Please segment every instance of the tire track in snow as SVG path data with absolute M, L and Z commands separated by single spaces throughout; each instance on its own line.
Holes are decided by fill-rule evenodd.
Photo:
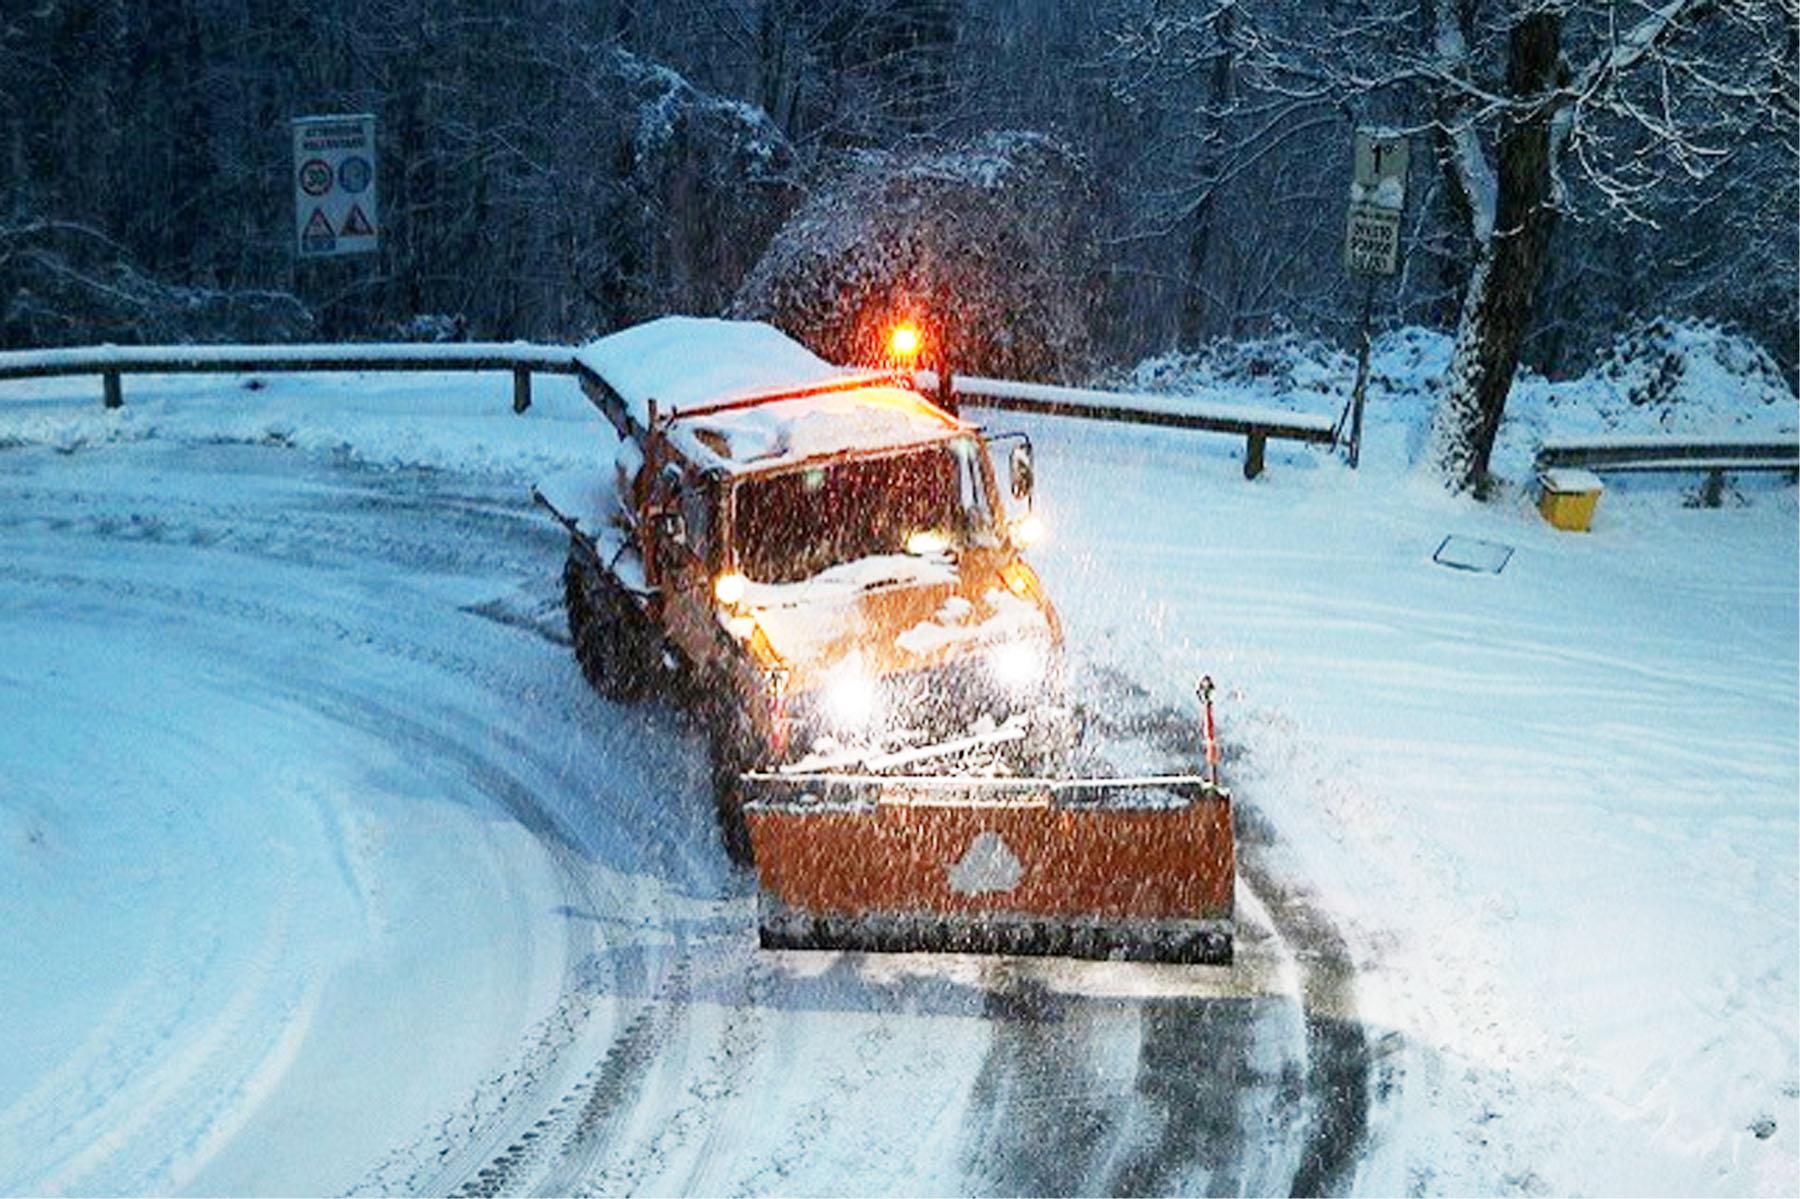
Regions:
M 1103 1024 L 1135 1013 L 1104 1009 L 1098 1000 L 1054 994 L 1035 981 L 1011 979 L 1003 968 L 994 972 L 984 1014 L 995 1026 L 992 1043 L 973 1088 L 974 1118 L 965 1133 L 964 1178 L 971 1193 L 1060 1196 L 1099 1193 L 1101 1168 L 1124 1131 L 1127 1116 L 1118 1100 L 1130 1080 L 1104 1077 L 1094 1045 Z
M 1354 966 L 1347 943 L 1312 895 L 1278 877 L 1254 850 L 1241 856 L 1240 871 L 1264 902 L 1284 941 L 1293 949 L 1299 964 L 1306 1051 L 1304 1102 L 1307 1112 L 1307 1129 L 1300 1165 L 1290 1184 L 1290 1195 L 1316 1195 L 1342 1192 L 1354 1180 L 1354 1169 L 1369 1131 L 1373 1057 L 1365 1028 L 1357 1015 Z
M 505 689 L 510 680 L 483 677 L 479 661 L 432 645 L 421 645 L 408 638 L 393 639 L 379 627 L 372 638 L 366 629 L 348 630 L 342 614 L 333 612 L 309 623 L 318 633 L 338 639 L 360 638 L 359 644 L 466 677 L 486 688 Z M 746 1048 L 745 1037 L 752 1041 L 762 1022 L 755 998 L 747 995 L 748 1005 L 733 1006 L 718 1056 L 733 1067 L 721 1077 L 702 1077 L 687 1088 L 688 1093 L 723 1097 L 734 1093 L 753 1054 Z M 328 705 L 321 705 L 317 693 L 311 701 L 338 718 L 389 729 L 405 726 L 399 739 L 432 757 L 456 760 L 455 744 L 427 743 L 423 729 L 390 710 L 370 706 L 365 697 L 352 690 L 335 689 Z M 491 1130 L 481 1139 L 494 1142 L 484 1169 L 491 1169 L 490 1178 L 505 1174 L 510 1189 L 521 1189 L 533 1174 L 520 1166 L 555 1157 L 556 1138 L 547 1131 L 547 1120 L 541 1120 L 503 1148 Z M 588 1167 L 603 1169 L 602 1181 L 616 1177 L 634 1178 L 658 1167 L 658 1145 L 641 1146 L 641 1160 L 629 1160 L 616 1167 L 590 1153 L 601 1138 L 580 1137 L 560 1151 L 574 1162 L 556 1163 L 557 1179 L 546 1185 L 552 1190 L 575 1189 L 567 1183 L 583 1176 L 582 1158 L 588 1159 Z M 532 797 L 510 779 L 498 778 L 478 760 L 464 760 L 461 773 L 480 782 L 482 789 L 546 840 L 553 840 L 560 831 L 543 824 Z M 265 610 L 238 597 L 220 597 L 204 591 L 170 592 L 156 596 L 169 607 L 253 620 L 277 616 L 294 624 L 296 615 L 285 610 Z M 560 1114 L 568 1110 L 568 1096 L 553 1103 L 550 1096 L 535 1093 L 538 1070 L 522 1068 L 507 1093 L 486 1101 L 514 1112 L 534 1107 Z M 503 602 L 463 606 L 463 610 L 559 643 L 565 639 L 548 631 L 530 614 L 518 614 Z M 698 1125 L 696 1107 L 678 1107 L 659 1140 L 663 1147 L 678 1146 Z M 622 1046 L 608 1051 L 606 1061 L 640 1063 L 645 1023 L 635 1020 L 622 1037 Z M 431 1139 L 438 1161 L 453 1155 L 444 1134 Z M 415 1189 L 425 1179 L 416 1172 L 400 1177 L 408 1189 Z M 571 1005 L 571 992 L 565 992 L 561 1009 L 592 1007 L 592 996 L 582 1005 Z M 666 1036 L 655 1050 L 656 1058 L 672 1057 Z M 508 757 L 531 752 L 529 745 L 508 745 Z M 709 1146 L 717 1141 L 721 1131 L 715 1123 L 706 1129 Z M 366 551 L 349 540 L 344 549 L 352 558 Z M 575 1036 L 565 1028 L 557 1040 L 567 1045 Z M 230 548 L 239 553 L 246 548 L 241 541 Z M 516 1119 L 507 1122 L 517 1134 L 520 1127 Z M 275 556 L 287 560 L 280 542 Z M 392 1172 L 382 1170 L 377 1177 L 392 1178 Z M 558 1015 L 557 1023 L 567 1023 L 566 1015 Z M 710 1157 L 703 1149 L 701 1165 Z M 450 1189 L 440 1183 L 431 1189 Z M 534 1057 L 546 1056 L 541 1047 Z M 428 1146 L 414 1145 L 413 1153 Z M 255 552 L 266 551 L 266 541 Z M 195 541 L 214 540 L 200 535 Z
M 712 1176 L 727 1164 L 730 1136 L 741 1130 L 726 1127 L 727 1109 L 741 1096 L 764 1041 L 771 976 L 768 965 L 749 954 L 740 961 L 735 954 L 726 966 L 742 968 L 737 983 L 724 996 L 724 1017 L 717 1036 L 698 1071 L 674 1080 L 680 1085 L 664 1087 L 681 1097 L 656 1119 L 652 1137 L 636 1146 L 617 1145 L 604 1169 L 586 1173 L 577 1191 L 584 1195 L 641 1193 L 648 1181 L 661 1178 L 698 1139 L 699 1144 L 685 1154 L 690 1163 L 679 1193 L 704 1195 L 720 1193 L 724 1187 Z
M 1237 961 L 1231 969 L 1127 963 L 1006 963 L 995 970 L 987 1006 L 996 1031 L 975 1089 L 976 1110 L 962 1147 L 965 1188 L 977 1194 L 1069 1194 L 1266 1193 L 1284 1188 L 1300 1155 L 1294 1132 L 1301 1122 L 1306 1049 L 1298 996 L 1298 970 L 1259 902 L 1240 882 Z
M 605 911 L 619 906 L 592 890 L 574 831 L 565 827 L 510 765 L 532 763 L 553 778 L 558 764 L 550 752 L 454 709 L 419 711 L 418 706 L 334 683 L 328 670 L 294 672 L 292 656 L 270 650 L 260 694 L 293 702 L 343 724 L 373 731 L 424 761 L 449 764 L 478 791 L 533 832 L 560 869 L 569 912 Z M 105 597 L 105 603 L 131 609 L 136 617 L 151 609 L 160 625 L 184 625 L 209 633 L 223 625 L 314 636 L 349 645 L 356 654 L 398 659 L 460 679 L 472 694 L 516 693 L 519 679 L 477 656 L 413 635 L 405 612 L 383 614 L 372 606 L 345 609 L 336 595 L 324 600 L 310 593 L 218 591 L 132 577 L 132 570 L 108 569 L 103 578 L 75 569 L 46 571 L 0 564 L 0 581 L 27 588 Z M 447 1162 L 505 1132 L 558 1072 L 556 1059 L 578 1041 L 597 1001 L 596 988 L 577 973 L 593 934 L 571 919 L 565 976 L 556 1010 L 523 1038 L 516 1066 L 478 1085 L 478 1094 L 446 1115 L 438 1128 L 392 1155 L 357 1190 L 450 1189 L 428 1183 L 418 1161 Z M 261 557 L 304 568 L 318 564 L 318 542 L 299 554 L 287 537 L 237 537 L 209 526 L 229 518 L 197 504 L 179 529 L 166 520 L 122 520 L 90 513 L 48 521 L 59 534 L 90 542 L 141 541 L 179 553 L 202 548 Z M 330 541 L 331 556 L 390 561 L 397 542 L 390 537 L 357 538 L 353 527 Z M 437 553 L 429 566 L 441 569 L 458 563 Z M 58 496 L 85 509 L 85 496 Z M 283 637 L 257 639 L 278 647 Z M 370 511 L 386 510 L 383 503 L 368 503 Z
M 1136 1076 L 1125 1087 L 1094 1072 L 1090 1044 L 1101 1017 L 1092 998 L 1071 1001 L 1025 986 L 996 1008 L 1023 1017 L 1002 1021 L 976 1089 L 983 1116 L 964 1150 L 972 1186 L 1014 1194 L 1169 1193 L 1204 1178 L 1207 1192 L 1263 1191 L 1284 1185 L 1293 1195 L 1331 1193 L 1350 1183 L 1369 1124 L 1371 1053 L 1356 1011 L 1353 961 L 1348 946 L 1316 898 L 1275 872 L 1268 857 L 1273 832 L 1254 804 L 1237 795 L 1239 885 L 1268 920 L 1279 953 L 1298 974 L 1285 997 L 1252 999 L 1212 996 L 1133 1000 L 1140 1036 Z M 1111 742 L 1141 741 L 1181 761 L 1194 753 L 1193 720 L 1176 710 L 1152 706 L 1147 691 L 1121 671 L 1097 670 L 1103 690 L 1120 697 L 1117 706 L 1089 716 L 1094 728 Z M 1242 1171 L 1283 1158 L 1260 1147 L 1270 1138 L 1293 1146 L 1291 1179 L 1245 1178 Z M 1280 1006 L 1298 1007 L 1300 1037 L 1282 1037 Z M 996 1151 L 992 1131 L 1011 1126 L 1034 1131 Z M 1233 975 L 1257 967 L 1252 943 L 1241 944 Z M 1260 1062 L 1257 1050 L 1264 1039 L 1287 1058 L 1274 1068 Z M 1264 1104 L 1245 1103 L 1245 1082 L 1263 1091 Z M 1226 761 L 1241 760 L 1242 748 L 1226 745 Z M 1240 939 L 1249 924 L 1240 900 Z M 1055 1144 L 1055 1154 L 1030 1149 Z
M 424 761 L 450 764 L 484 796 L 532 831 L 558 868 L 568 910 L 602 911 L 611 906 L 592 890 L 569 831 L 539 804 L 531 787 L 494 757 L 478 748 L 496 741 L 496 730 L 475 728 L 455 713 L 431 712 L 438 725 L 421 718 L 419 710 L 381 701 L 368 692 L 329 683 L 323 675 L 298 675 L 273 660 L 265 674 L 263 696 L 288 700 L 346 726 L 378 731 L 394 746 L 407 749 Z M 472 660 L 398 638 L 358 635 L 342 620 L 301 615 L 281 606 L 117 577 L 98 579 L 73 573 L 43 574 L 14 567 L 0 567 L 0 579 L 68 591 L 98 588 L 135 605 L 150 604 L 168 608 L 168 624 L 200 616 L 244 622 L 261 627 L 300 627 L 340 640 L 356 640 L 361 649 L 417 662 L 492 686 Z M 518 1062 L 504 1075 L 484 1081 L 479 1098 L 446 1116 L 435 1133 L 410 1147 L 415 1152 L 430 1147 L 438 1161 L 452 1156 L 457 1140 L 480 1142 L 496 1120 L 504 1123 L 541 1084 L 558 1054 L 576 1041 L 593 1008 L 593 995 L 578 971 L 591 945 L 591 933 L 571 920 L 558 1010 L 522 1039 Z M 354 1190 L 385 1193 L 420 1182 L 416 1168 L 401 1174 L 409 1154 L 404 1152 L 380 1166 Z M 506 744 L 507 761 L 521 762 L 525 747 Z M 493 1109 L 486 1120 L 468 1109 L 477 1106 Z M 142 1174 L 149 1190 L 160 1173 Z
M 608 1145 L 606 1136 L 634 1097 L 641 1082 L 684 1019 L 691 964 L 684 945 L 654 994 L 640 1006 L 596 1062 L 532 1123 L 452 1194 L 472 1198 L 524 1192 L 565 1194 Z

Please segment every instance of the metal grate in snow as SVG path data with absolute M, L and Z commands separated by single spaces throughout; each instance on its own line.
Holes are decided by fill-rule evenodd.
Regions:
M 1514 552 L 1514 547 L 1476 538 L 1448 535 L 1441 542 L 1432 559 L 1437 564 L 1459 570 L 1498 574 L 1504 569 Z

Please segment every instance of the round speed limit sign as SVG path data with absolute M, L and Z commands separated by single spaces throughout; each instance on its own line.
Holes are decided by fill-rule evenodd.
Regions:
M 302 165 L 299 172 L 299 185 L 308 196 L 322 196 L 331 189 L 334 178 L 334 172 L 331 166 L 321 159 L 310 159 Z

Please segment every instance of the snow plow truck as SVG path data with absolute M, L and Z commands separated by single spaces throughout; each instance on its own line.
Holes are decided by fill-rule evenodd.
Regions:
M 570 534 L 563 589 L 576 658 L 601 695 L 624 703 L 661 689 L 694 705 L 709 736 L 712 785 L 723 842 L 734 863 L 756 871 L 763 947 L 1001 953 L 1213 963 L 1230 962 L 1235 866 L 1230 802 L 1214 771 L 1117 778 L 1077 771 L 1083 741 L 1064 666 L 1062 625 L 1039 577 L 1022 555 L 1034 479 L 1030 442 L 1017 433 L 994 437 L 927 400 L 907 374 L 834 367 L 767 324 L 669 316 L 601 338 L 576 354 L 581 387 L 619 436 L 610 463 L 540 482 L 533 495 Z M 1009 443 L 1007 492 L 1001 492 L 989 447 Z

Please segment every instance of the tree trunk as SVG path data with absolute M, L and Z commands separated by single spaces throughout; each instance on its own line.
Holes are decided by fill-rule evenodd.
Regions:
M 1556 217 L 1552 194 L 1551 108 L 1545 104 L 1508 123 L 1498 147 L 1496 214 L 1493 234 L 1480 253 L 1464 301 L 1444 399 L 1433 424 L 1434 458 L 1451 489 L 1484 492 L 1491 453 L 1525 338 L 1534 316 L 1534 303 Z M 1555 82 L 1559 59 L 1560 15 L 1542 10 L 1521 18 L 1509 35 L 1507 95 L 1524 102 L 1543 96 Z
M 1206 283 L 1216 218 L 1215 207 L 1218 149 L 1225 131 L 1216 125 L 1206 130 L 1198 166 L 1205 191 L 1193 212 L 1193 228 L 1187 245 L 1186 284 L 1179 311 L 1177 348 L 1190 349 L 1198 347 L 1208 333 L 1209 294 Z M 1214 20 L 1213 30 L 1217 45 L 1209 79 L 1207 100 L 1215 122 L 1222 122 L 1233 91 L 1233 62 L 1232 55 L 1233 9 L 1223 5 Z

